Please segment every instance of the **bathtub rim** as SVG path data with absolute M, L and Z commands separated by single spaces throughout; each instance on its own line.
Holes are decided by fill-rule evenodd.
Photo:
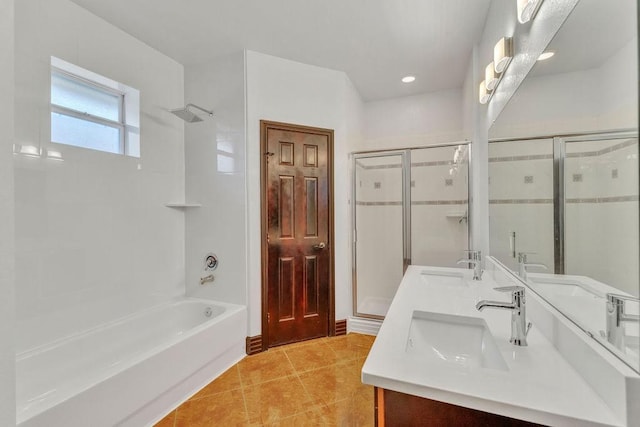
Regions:
M 16 353 L 16 362 L 34 355 L 60 346 L 68 342 L 73 341 L 86 335 L 89 335 L 122 323 L 132 319 L 154 311 L 158 311 L 166 307 L 184 302 L 204 302 L 225 307 L 225 311 L 220 316 L 226 315 L 228 308 L 236 311 L 246 306 L 214 300 L 192 297 L 172 297 L 172 298 L 127 314 L 89 328 L 81 330 L 65 336 Z M 216 316 L 198 325 L 195 329 L 213 320 L 219 316 Z
M 201 323 L 178 336 L 152 347 L 129 358 L 124 363 L 106 367 L 95 373 L 70 382 L 56 389 L 55 395 L 49 402 L 45 399 L 38 401 L 37 397 L 31 400 L 16 401 L 16 423 L 20 424 L 82 393 L 86 392 L 98 384 L 102 383 L 160 353 L 202 332 L 227 318 L 247 309 L 247 306 L 219 301 L 192 297 L 176 297 L 167 301 L 121 317 L 69 337 L 52 342 L 32 350 L 26 351 L 16 356 L 16 362 L 60 346 L 66 343 L 117 325 L 121 325 L 134 318 L 143 316 L 148 313 L 160 311 L 170 306 L 193 302 L 202 303 L 206 305 L 217 305 L 225 308 L 224 312 Z M 46 395 L 50 392 L 46 392 L 38 396 Z

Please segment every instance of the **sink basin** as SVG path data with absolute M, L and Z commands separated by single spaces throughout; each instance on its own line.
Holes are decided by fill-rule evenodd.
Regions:
M 421 280 L 427 284 L 433 286 L 468 286 L 464 278 L 464 274 L 460 272 L 453 272 L 430 270 L 423 270 L 421 273 Z
M 553 294 L 572 297 L 593 298 L 603 298 L 605 295 L 599 295 L 586 286 L 579 283 L 578 282 L 566 281 L 543 278 L 529 277 L 528 279 L 532 284 L 532 286 L 540 292 L 546 294 Z
M 406 352 L 418 355 L 423 358 L 425 362 L 449 364 L 471 369 L 478 368 L 509 370 L 484 320 L 480 318 L 419 311 L 413 311 L 406 348 Z

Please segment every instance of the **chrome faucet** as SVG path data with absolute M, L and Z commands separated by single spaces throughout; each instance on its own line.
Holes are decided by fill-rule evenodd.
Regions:
M 473 280 L 477 280 L 477 281 L 481 280 L 483 271 L 482 266 L 482 256 L 481 251 L 470 250 L 466 251 L 469 255 L 469 259 L 461 259 L 457 261 L 457 264 L 472 264 L 474 267 Z
M 525 281 L 527 280 L 527 268 L 532 267 L 541 268 L 547 271 L 547 266 L 543 264 L 539 263 L 527 263 L 527 255 L 531 253 L 523 252 L 518 252 L 518 263 L 519 269 L 518 274 L 521 279 Z
M 532 323 L 526 324 L 526 317 L 525 290 L 524 286 L 507 286 L 505 287 L 498 287 L 493 289 L 502 292 L 511 292 L 512 300 L 510 303 L 506 302 L 482 300 L 476 304 L 477 310 L 481 311 L 487 307 L 505 309 L 511 310 L 511 332 L 510 343 L 519 346 L 527 346 L 526 338 Z
M 640 316 L 626 313 L 624 302 L 627 301 L 639 301 L 638 298 L 623 295 L 608 293 L 606 295 L 607 302 L 606 317 L 607 322 L 606 337 L 608 342 L 614 345 L 618 349 L 623 350 L 625 346 L 625 336 L 623 324 L 627 322 L 640 322 Z

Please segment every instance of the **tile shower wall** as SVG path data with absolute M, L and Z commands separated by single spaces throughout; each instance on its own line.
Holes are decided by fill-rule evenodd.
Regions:
M 382 157 L 358 157 L 355 163 L 356 172 L 355 195 L 356 200 L 358 313 L 384 315 L 396 291 L 403 274 L 402 183 L 401 156 L 392 154 Z M 466 146 L 454 146 L 411 150 L 411 264 L 456 267 L 456 261 L 464 256 L 464 252 L 468 247 L 468 230 L 467 226 L 468 206 L 468 155 Z
M 186 201 L 203 204 L 201 208 L 187 208 L 186 213 L 186 289 L 187 295 L 246 305 L 246 259 L 246 173 L 244 67 L 244 51 L 239 51 L 206 64 L 189 66 L 185 69 L 185 97 L 186 101 L 214 111 L 214 117 L 197 123 L 185 124 L 185 147 Z M 219 267 L 214 272 L 215 282 L 200 286 L 199 278 L 211 273 L 204 271 L 204 257 L 209 252 L 214 252 L 219 260 Z
M 0 0 L 0 70 L 0 260 L 0 338 L 0 425 L 5 426 L 15 425 L 16 404 L 15 393 L 15 339 L 14 260 L 14 219 L 12 145 L 14 136 L 14 101 L 14 0 Z
M 565 163 L 565 194 L 567 199 L 566 210 L 565 239 L 566 274 L 577 274 L 591 277 L 634 295 L 638 296 L 639 268 L 637 261 L 640 257 L 638 243 L 639 228 L 638 203 L 638 139 L 632 139 L 567 144 L 567 159 Z
M 412 199 L 411 222 L 412 264 L 451 267 L 459 267 L 455 262 L 466 255 L 462 252 L 468 248 L 468 158 L 467 146 L 453 146 L 437 148 L 412 150 L 411 155 L 411 195 Z M 458 150 L 457 161 L 454 161 L 454 152 Z
M 534 252 L 529 256 L 530 262 L 541 262 L 548 266 L 549 272 L 553 272 L 554 258 L 553 211 L 553 141 L 549 139 L 489 144 L 489 211 L 491 246 L 491 254 L 499 259 L 512 269 L 517 269 L 517 259 L 512 257 L 512 252 Z M 510 234 L 516 232 L 515 248 L 510 247 Z
M 183 122 L 166 111 L 184 104 L 183 69 L 181 65 L 67 0 L 33 0 L 16 2 L 16 91 L 15 108 L 16 143 L 61 151 L 64 161 L 15 155 L 16 289 L 19 351 L 99 322 L 184 291 L 184 212 L 164 207 L 165 203 L 184 200 L 184 177 Z M 52 55 L 138 89 L 141 93 L 141 158 L 132 158 L 50 143 L 49 92 L 50 59 Z
M 638 272 L 638 163 L 638 139 L 620 140 L 567 143 L 565 166 L 565 273 L 588 276 L 630 293 L 637 294 Z M 511 269 L 517 269 L 517 260 L 510 255 L 509 234 L 516 231 L 515 252 L 534 252 L 529 257 L 530 262 L 542 262 L 550 268 L 547 272 L 552 273 L 554 264 L 553 215 L 553 153 L 552 139 L 490 144 L 490 226 L 492 253 Z

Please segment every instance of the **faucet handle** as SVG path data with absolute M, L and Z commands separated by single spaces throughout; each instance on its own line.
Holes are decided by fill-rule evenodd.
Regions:
M 620 304 L 625 300 L 638 302 L 640 300 L 636 297 L 619 294 L 611 293 L 606 293 L 606 298 L 609 303 L 616 304 Z
M 529 255 L 533 255 L 537 254 L 537 252 L 529 251 L 531 252 L 521 251 L 523 252 L 518 252 L 518 262 L 522 263 L 526 263 L 527 261 L 527 256 Z
M 482 259 L 482 252 L 479 250 L 464 250 L 463 252 L 467 253 L 469 259 L 481 261 Z

